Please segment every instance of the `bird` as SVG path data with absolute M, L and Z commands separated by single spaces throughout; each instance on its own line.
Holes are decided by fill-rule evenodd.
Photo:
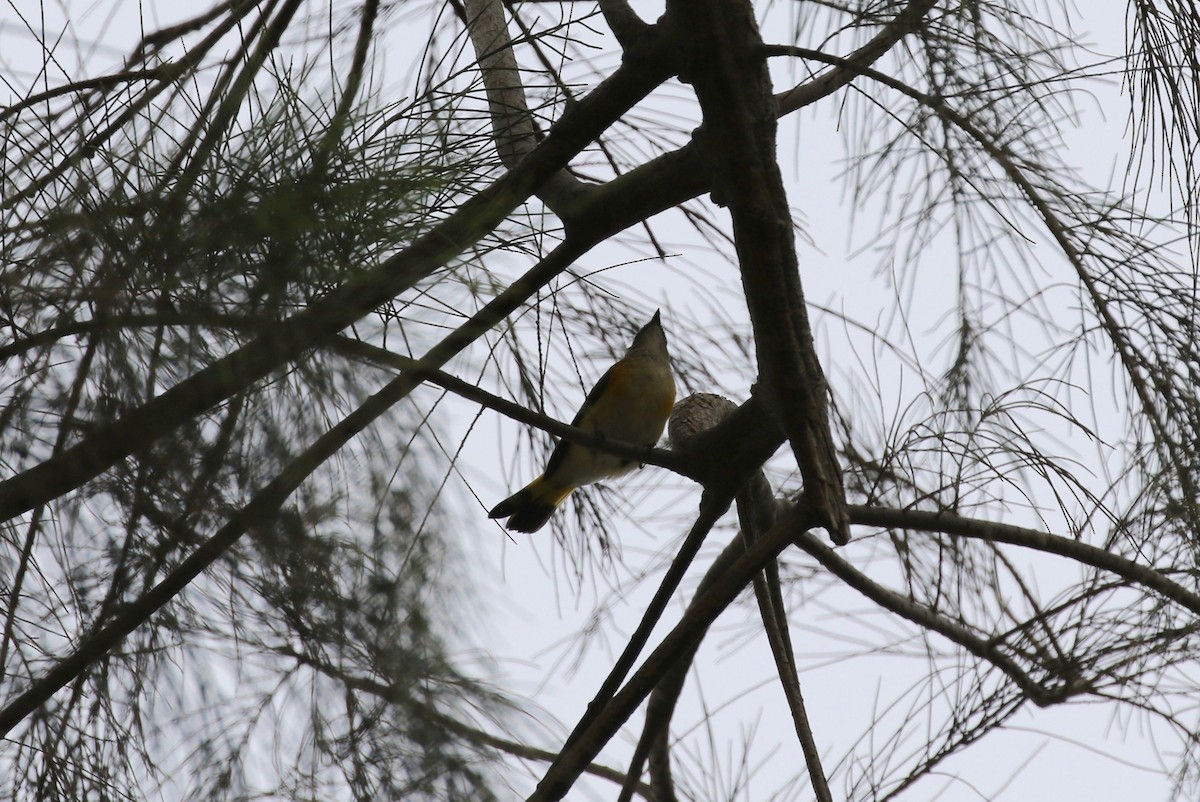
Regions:
M 653 446 L 661 436 L 674 404 L 675 386 L 660 309 L 639 331 L 623 357 L 610 367 L 591 390 L 572 422 L 573 426 L 588 430 L 601 437 L 636 445 Z M 562 439 L 557 443 L 543 473 L 526 486 L 496 505 L 487 516 L 492 519 L 507 518 L 506 529 L 530 534 L 544 527 L 561 503 L 577 488 L 626 473 L 634 467 L 634 460 L 591 449 Z

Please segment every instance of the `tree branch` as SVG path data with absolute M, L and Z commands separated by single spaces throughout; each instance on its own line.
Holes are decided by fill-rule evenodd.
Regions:
M 763 574 L 755 575 L 754 586 L 764 625 L 817 797 L 824 802 L 832 799 L 802 699 L 780 588 L 777 562 L 772 561 Z M 671 802 L 675 797 L 671 774 L 669 748 L 669 724 L 699 644 L 699 640 L 665 675 L 650 695 L 641 734 L 618 802 L 627 802 L 648 758 L 651 764 L 651 785 L 659 802 Z M 762 533 L 767 532 L 776 520 L 777 503 L 764 473 L 759 469 L 739 492 L 736 499 L 741 532 L 712 563 L 697 587 L 692 603 L 704 593 Z M 711 431 L 738 411 L 729 399 L 709 394 L 693 394 L 678 404 L 671 421 L 671 441 L 674 448 L 685 448 L 700 434 Z M 713 454 L 725 453 L 717 448 Z
M 713 526 L 725 512 L 733 499 L 733 491 L 718 493 L 706 490 L 702 499 L 699 513 L 646 609 L 639 624 L 591 702 L 565 742 L 564 751 L 576 747 L 579 740 L 594 737 L 593 724 L 608 711 L 611 701 L 644 647 L 688 569 Z M 608 739 L 604 738 L 600 743 L 588 742 L 584 749 L 596 748 L 593 757 Z
M 754 589 L 764 627 L 787 704 L 808 770 L 815 797 L 820 802 L 832 802 L 833 798 L 822 763 L 819 749 L 804 702 L 781 589 L 778 561 L 774 559 L 754 581 Z M 755 480 L 745 493 L 752 508 L 751 514 L 746 516 L 740 503 L 738 509 L 744 537 L 748 535 L 750 543 L 775 522 L 776 503 L 769 484 L 764 475 L 760 474 L 761 482 Z
M 798 533 L 818 524 L 817 517 L 802 511 L 802 504 L 788 509 L 775 526 L 741 556 L 717 579 L 706 593 L 698 597 L 679 622 L 647 658 L 626 684 L 596 716 L 589 726 L 567 745 L 526 802 L 544 802 L 561 799 L 570 789 L 584 766 L 592 760 L 678 660 L 699 640 L 723 610 L 732 603 L 758 572 L 794 540 Z
M 620 70 L 561 119 L 530 160 L 496 182 L 414 245 L 265 334 L 72 447 L 67 452 L 0 483 L 0 520 L 5 520 L 79 487 L 125 457 L 160 438 L 185 421 L 262 378 L 314 344 L 393 297 L 458 252 L 452 242 L 470 242 L 529 194 L 542 179 L 567 162 L 570 141 L 586 136 L 580 129 L 595 130 L 598 121 L 585 118 L 605 111 L 614 98 L 598 97 L 607 86 L 613 95 L 642 92 L 646 86 Z M 563 222 L 582 239 L 600 240 L 661 211 L 695 197 L 710 187 L 705 147 L 695 142 L 590 190 L 574 217 Z M 628 58 L 638 62 L 640 53 L 654 46 L 647 35 Z M 815 91 L 806 94 L 807 103 L 826 96 Z M 856 62 L 846 61 L 847 69 L 858 69 Z M 831 93 L 836 87 L 826 84 L 821 91 Z M 336 315 L 339 306 L 350 314 Z
M 364 428 L 420 385 L 422 378 L 414 372 L 398 376 L 310 445 L 204 543 L 154 587 L 113 616 L 112 622 L 83 639 L 73 652 L 58 663 L 0 711 L 0 737 L 132 632 L 183 590 L 252 527 L 272 517 L 295 488 Z M 434 368 L 442 365 L 526 301 L 529 296 L 560 273 L 594 243 L 569 242 L 562 243 L 539 264 L 430 350 L 420 363 Z
M 850 505 L 852 523 L 879 527 L 929 531 L 1021 546 L 1059 555 L 1093 567 L 1108 571 L 1156 592 L 1200 616 L 1200 595 L 1175 582 L 1162 572 L 1075 539 L 1011 525 L 974 519 L 950 513 Z
M 693 83 L 701 106 L 714 176 L 714 201 L 729 205 L 741 272 L 755 338 L 759 375 L 765 405 L 786 433 L 803 475 L 804 495 L 835 543 L 843 544 L 850 540 L 844 488 L 828 418 L 825 377 L 817 357 L 805 304 L 787 198 L 776 159 L 775 107 L 752 4 L 727 0 L 673 0 L 666 5 L 686 67 L 679 77 Z
M 1048 706 L 1088 689 L 1086 683 L 1079 684 L 1078 678 L 1067 678 L 1059 688 L 1048 688 L 1035 680 L 1010 656 L 989 640 L 978 636 L 968 628 L 943 616 L 926 606 L 875 582 L 855 568 L 810 533 L 804 532 L 797 536 L 795 544 L 818 560 L 824 567 L 847 584 L 881 606 L 929 631 L 936 632 L 963 647 L 973 654 L 993 664 L 1007 675 L 1031 701 L 1040 706 Z
M 536 146 L 533 124 L 519 70 L 505 20 L 502 0 L 464 0 L 467 29 L 474 48 L 486 91 L 496 147 L 502 164 L 513 170 Z M 535 194 L 561 218 L 569 217 L 572 203 L 587 188 L 565 170 L 559 170 L 544 181 Z
M 641 19 L 629 4 L 627 0 L 598 0 L 599 7 L 614 36 L 623 47 L 629 47 L 636 41 L 637 37 L 645 33 L 651 27 Z
M 695 479 L 698 474 L 693 460 L 688 460 L 669 450 L 631 444 L 598 435 L 593 431 L 569 425 L 544 414 L 498 396 L 441 370 L 427 366 L 423 362 L 353 338 L 338 335 L 330 343 L 334 350 L 378 366 L 384 366 L 428 382 L 519 422 L 529 425 L 590 449 L 626 458 L 640 463 L 662 467 L 684 476 Z
M 907 35 L 920 29 L 928 12 L 936 6 L 938 0 L 910 0 L 907 6 L 879 31 L 871 40 L 845 57 L 839 57 L 837 66 L 808 81 L 776 95 L 776 104 L 780 116 L 796 111 L 843 88 L 856 78 L 862 75 L 862 68 L 870 66 L 889 51 Z M 775 47 L 767 46 L 764 52 L 768 55 L 776 55 Z

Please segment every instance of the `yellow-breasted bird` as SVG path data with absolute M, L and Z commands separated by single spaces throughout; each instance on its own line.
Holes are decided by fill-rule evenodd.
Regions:
M 675 387 L 665 335 L 661 325 L 660 312 L 656 312 L 652 319 L 638 332 L 625 355 L 609 368 L 589 393 L 571 424 L 610 439 L 637 445 L 652 446 L 658 441 L 671 412 L 675 396 Z M 489 518 L 508 518 L 506 528 L 518 532 L 534 532 L 546 524 L 558 506 L 576 488 L 631 470 L 634 461 L 560 440 L 555 448 L 543 473 L 531 483 L 495 506 L 489 513 Z

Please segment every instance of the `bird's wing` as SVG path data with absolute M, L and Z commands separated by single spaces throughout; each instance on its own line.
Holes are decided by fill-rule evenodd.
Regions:
M 619 363 L 614 363 L 602 376 L 590 391 L 571 423 L 575 427 L 585 427 L 587 419 L 601 397 L 608 389 L 615 371 Z M 563 462 L 574 444 L 565 439 L 560 439 L 552 453 L 543 475 L 550 476 Z

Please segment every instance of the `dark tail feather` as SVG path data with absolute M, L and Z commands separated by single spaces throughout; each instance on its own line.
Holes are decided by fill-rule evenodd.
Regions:
M 532 495 L 531 491 L 529 487 L 525 487 L 497 504 L 488 514 L 489 519 L 504 518 L 509 517 L 525 504 Z
M 528 533 L 535 532 L 544 526 L 552 516 L 561 498 L 539 490 L 537 481 L 497 504 L 489 513 L 488 518 L 508 518 L 506 528 L 513 531 Z

